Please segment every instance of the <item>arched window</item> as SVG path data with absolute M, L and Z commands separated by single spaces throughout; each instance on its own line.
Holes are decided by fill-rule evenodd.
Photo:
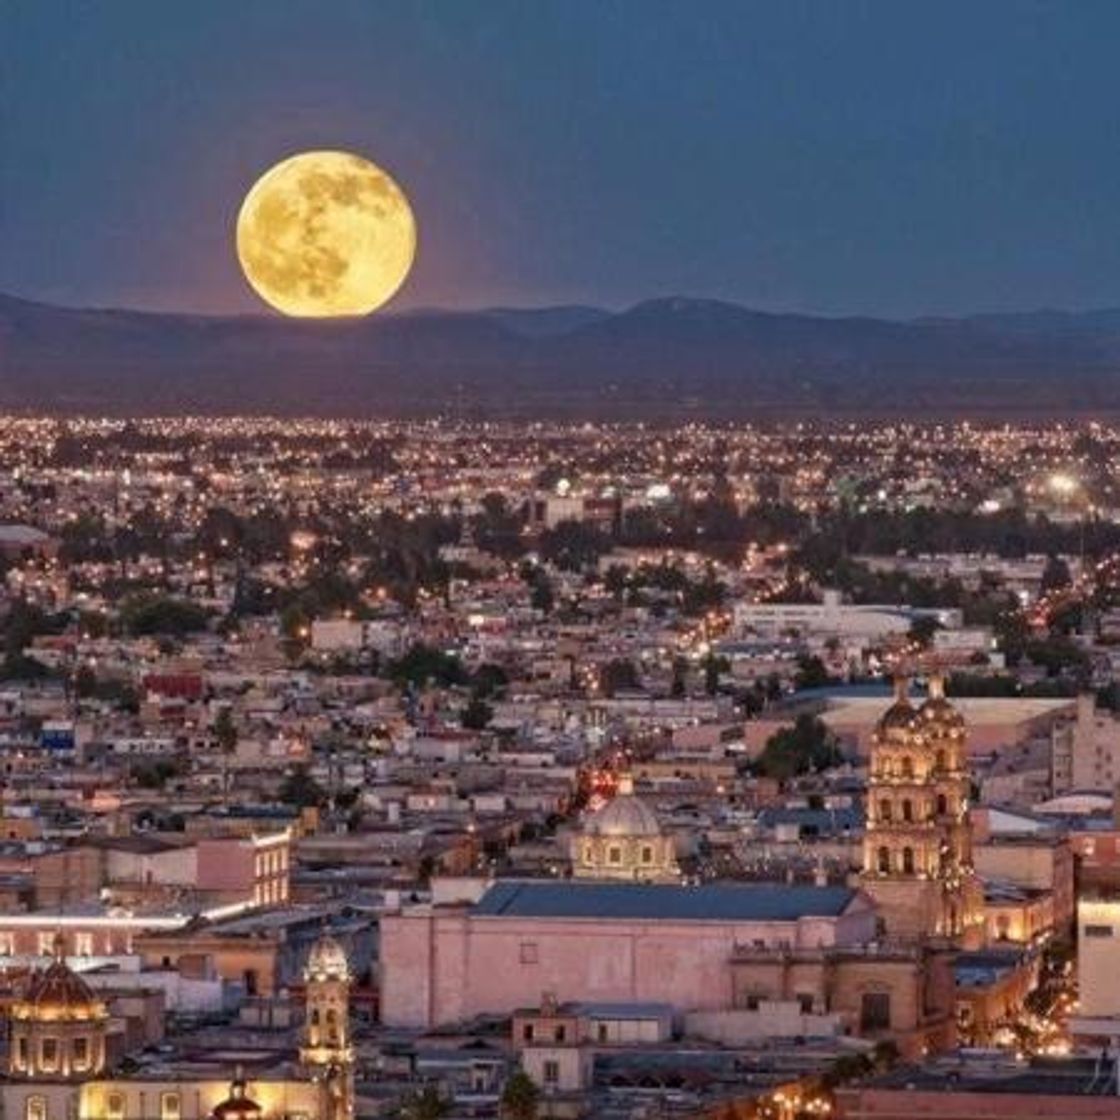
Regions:
M 915 869 L 913 848 L 907 847 L 903 849 L 902 860 L 903 872 L 906 874 L 913 874 Z
M 26 1098 L 25 1111 L 25 1120 L 48 1120 L 47 1101 L 45 1096 L 35 1094 Z
M 882 799 L 879 805 L 879 815 L 881 820 L 889 823 L 892 819 L 892 803 L 887 799 Z
M 885 845 L 878 848 L 877 858 L 878 872 L 885 874 L 890 872 L 890 854 L 889 850 Z
M 338 1043 L 338 1021 L 336 1012 L 333 1008 L 327 1010 L 325 1018 L 326 1024 L 327 1041 L 329 1045 L 334 1045 Z
M 904 821 L 909 822 L 913 820 L 913 805 L 911 799 L 904 799 L 902 803 L 902 815 Z

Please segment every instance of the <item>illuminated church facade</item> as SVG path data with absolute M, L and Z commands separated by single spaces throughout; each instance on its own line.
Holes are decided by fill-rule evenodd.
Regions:
M 984 937 L 983 891 L 973 867 L 971 850 L 970 789 L 966 731 L 963 718 L 945 697 L 942 677 L 935 675 L 930 678 L 928 698 L 917 708 L 909 701 L 907 679 L 897 679 L 894 702 L 879 721 L 872 738 L 861 886 L 876 904 L 884 938 L 895 943 L 941 943 L 960 948 L 978 948 Z
M 349 997 L 350 973 L 345 953 L 334 939 L 324 934 L 311 951 L 305 973 L 307 1008 L 298 1068 L 247 1079 L 239 1069 L 229 1078 L 176 1077 L 172 1073 L 113 1076 L 107 1067 L 106 1050 L 109 1014 L 105 1005 L 66 963 L 59 937 L 51 965 L 34 976 L 23 994 L 10 1009 L 7 1075 L 0 1083 L 0 1113 L 8 1120 L 291 1120 L 351 1120 L 353 1113 L 353 1054 L 350 1044 Z

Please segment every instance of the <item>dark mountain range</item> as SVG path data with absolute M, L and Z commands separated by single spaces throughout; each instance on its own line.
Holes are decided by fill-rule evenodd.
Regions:
M 345 322 L 300 321 L 268 316 L 223 317 L 59 308 L 0 295 L 0 408 L 137 414 L 174 411 L 349 415 L 460 413 L 464 415 L 628 417 L 649 419 L 880 415 L 968 415 L 991 419 L 1031 415 L 1085 416 L 1120 413 L 1120 311 L 1027 313 L 902 321 L 763 313 L 716 301 L 674 298 L 646 301 L 618 314 L 584 306 L 470 312 L 416 311 Z

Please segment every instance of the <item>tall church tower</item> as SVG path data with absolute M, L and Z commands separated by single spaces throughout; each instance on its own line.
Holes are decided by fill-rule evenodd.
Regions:
M 335 939 L 324 933 L 312 948 L 304 973 L 306 1008 L 304 1044 L 300 1052 L 301 1061 L 321 1090 L 320 1120 L 352 1120 L 354 1109 L 353 1051 L 350 1041 L 349 999 L 351 976 L 346 954 Z
M 973 947 L 983 940 L 983 894 L 972 865 L 969 805 L 970 786 L 964 719 L 945 697 L 942 677 L 931 675 L 928 699 L 917 709 L 909 702 L 907 678 L 897 678 L 895 698 L 872 735 L 866 827 L 861 885 L 876 902 L 888 941 L 919 942 L 935 939 L 962 947 Z

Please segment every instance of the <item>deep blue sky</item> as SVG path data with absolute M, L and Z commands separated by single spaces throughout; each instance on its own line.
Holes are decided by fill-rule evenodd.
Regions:
M 898 315 L 1012 308 L 1120 305 L 1120 2 L 817 0 L 416 0 L 135 0 L 3 0 L 0 56 L 0 290 L 66 303 L 228 311 L 258 309 L 231 254 L 231 227 L 241 197 L 258 173 L 287 154 L 308 147 L 350 147 L 389 168 L 413 199 L 421 227 L 421 258 L 397 306 L 583 301 L 619 305 L 668 292 L 725 297 L 767 308 Z

